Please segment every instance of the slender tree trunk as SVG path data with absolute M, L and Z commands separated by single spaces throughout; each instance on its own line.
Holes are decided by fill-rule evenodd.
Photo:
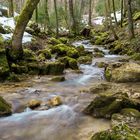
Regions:
M 73 4 L 73 0 L 69 0 L 69 8 L 71 21 L 71 29 L 75 35 L 78 34 L 77 31 L 77 23 L 75 18 Z
M 69 19 L 68 8 L 68 4 L 67 0 L 64 0 L 65 12 L 65 18 L 66 24 L 68 29 L 70 29 L 69 24 Z
M 116 11 L 115 4 L 114 0 L 112 0 L 112 3 L 114 16 L 116 26 L 118 26 L 118 23 L 116 15 Z
M 122 0 L 124 1 L 123 6 L 124 7 L 123 10 L 124 8 L 123 13 L 123 17 L 126 17 L 127 16 L 126 12 L 127 14 L 127 0 Z
M 14 17 L 14 7 L 13 0 L 9 0 L 9 17 Z
M 13 57 L 19 58 L 21 57 L 23 53 L 22 44 L 22 40 L 25 29 L 27 25 L 33 14 L 33 12 L 35 9 L 40 0 L 26 0 L 26 3 L 18 19 L 13 35 L 12 40 L 12 51 L 11 55 L 15 55 Z
M 35 22 L 38 23 L 38 5 L 35 10 Z
M 118 40 L 118 37 L 116 33 L 112 24 L 111 11 L 111 7 L 110 0 L 107 0 L 107 3 L 106 3 L 108 6 L 108 13 L 110 25 L 110 28 L 113 34 L 115 40 Z
M 56 38 L 58 38 L 59 34 L 59 29 L 58 16 L 57 8 L 57 4 L 56 0 L 54 0 L 54 6 L 55 10 L 56 22 Z
M 49 35 L 51 32 L 51 28 L 49 15 L 48 8 L 48 0 L 45 0 L 45 31 L 47 26 L 48 31 Z
M 88 21 L 89 19 L 88 24 L 90 26 L 92 26 L 92 20 L 91 22 L 92 18 L 92 0 L 89 0 L 89 17 Z
M 132 9 L 131 4 L 132 0 L 128 0 L 127 2 L 129 3 L 127 3 L 128 9 L 128 26 L 130 39 L 134 38 L 135 37 L 134 32 L 134 28 L 132 14 Z
M 121 28 L 122 26 L 123 21 L 123 17 L 124 15 L 123 16 L 124 4 L 124 0 L 121 0 Z

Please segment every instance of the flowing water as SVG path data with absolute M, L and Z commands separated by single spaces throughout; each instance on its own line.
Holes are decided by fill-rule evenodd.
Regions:
M 13 115 L 8 117 L 0 118 L 0 140 L 80 140 L 89 140 L 93 133 L 108 129 L 110 126 L 110 121 L 102 119 L 96 119 L 92 117 L 82 114 L 82 110 L 92 101 L 93 95 L 85 91 L 92 85 L 96 83 L 104 81 L 104 70 L 95 66 L 96 62 L 110 62 L 119 60 L 123 56 L 113 55 L 109 55 L 107 50 L 100 46 L 94 46 L 90 44 L 88 40 L 84 40 L 86 41 L 81 41 L 75 42 L 72 44 L 78 47 L 80 45 L 84 45 L 85 49 L 92 52 L 94 48 L 99 48 L 105 52 L 105 57 L 101 58 L 94 58 L 92 64 L 84 65 L 85 64 L 80 65 L 80 69 L 83 73 L 76 73 L 73 71 L 66 71 L 66 81 L 62 82 L 58 82 L 54 83 L 49 80 L 53 77 L 51 76 L 46 76 L 40 77 L 36 76 L 27 78 L 27 80 L 19 83 L 5 83 L 0 85 L 0 94 L 8 101 L 12 103 L 13 107 Z M 63 105 L 48 110 L 40 111 L 33 111 L 24 107 L 30 99 L 39 99 L 45 102 L 50 98 L 57 95 L 61 97 L 63 102 Z

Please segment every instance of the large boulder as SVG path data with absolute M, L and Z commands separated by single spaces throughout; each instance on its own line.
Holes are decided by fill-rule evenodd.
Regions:
M 109 130 L 104 131 L 97 133 L 92 136 L 91 140 L 140 140 L 140 134 L 136 129 L 132 129 L 128 126 L 124 124 L 119 124 L 121 125 L 118 125 Z
M 136 63 L 128 62 L 130 63 L 126 63 L 122 65 L 115 67 L 111 65 L 108 66 L 105 71 L 105 76 L 107 80 L 117 82 L 139 82 L 140 80 L 140 65 Z
M 140 132 L 140 112 L 138 110 L 131 108 L 126 108 L 122 109 L 120 113 L 113 114 L 111 118 L 111 124 L 112 126 L 116 126 L 120 124 L 120 123 L 124 123 L 131 127 L 132 128 L 137 128 Z
M 0 95 L 0 117 L 5 116 L 11 115 L 12 113 L 12 109 L 11 104 L 7 103 Z

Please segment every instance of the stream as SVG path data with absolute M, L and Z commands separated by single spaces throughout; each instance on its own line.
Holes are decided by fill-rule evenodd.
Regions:
M 94 48 L 97 48 L 101 50 L 105 53 L 105 57 L 101 58 L 94 58 L 91 64 L 84 64 L 80 65 L 80 69 L 83 73 L 76 73 L 71 70 L 66 72 L 65 76 L 67 81 L 61 82 L 53 82 L 49 80 L 53 77 L 51 76 L 41 76 L 43 77 L 33 76 L 28 78 L 24 81 L 19 83 L 4 83 L 0 85 L 0 93 L 8 102 L 12 103 L 14 112 L 12 116 L 0 118 L 0 140 L 80 140 L 89 140 L 93 133 L 108 129 L 110 128 L 110 122 L 109 120 L 93 118 L 94 117 L 87 116 L 81 113 L 84 108 L 92 101 L 93 95 L 85 91 L 94 84 L 105 81 L 104 76 L 104 69 L 96 67 L 96 62 L 116 62 L 124 56 L 114 55 L 110 55 L 108 50 L 104 49 L 104 47 L 91 45 L 87 39 L 83 41 L 77 41 L 72 44 L 76 46 L 83 45 L 86 50 L 93 52 Z M 62 98 L 63 104 L 57 107 L 48 110 L 40 111 L 34 111 L 24 107 L 30 99 L 39 99 L 45 101 L 54 96 L 59 96 Z

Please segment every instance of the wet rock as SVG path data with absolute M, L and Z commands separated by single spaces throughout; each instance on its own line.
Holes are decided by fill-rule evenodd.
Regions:
M 139 64 L 130 62 L 131 63 L 124 63 L 126 64 L 122 65 L 121 66 L 116 68 L 115 66 L 115 68 L 111 66 L 108 66 L 105 71 L 105 76 L 107 80 L 117 82 L 139 82 L 140 80 L 140 66 Z
M 62 104 L 62 101 L 60 96 L 56 96 L 50 99 L 49 100 L 47 104 L 51 107 L 58 106 Z
M 8 17 L 8 10 L 6 9 L 0 8 L 0 11 L 1 15 L 0 16 L 3 16 Z
M 41 105 L 41 101 L 36 99 L 31 99 L 28 103 L 28 105 L 27 106 L 32 109 L 34 109 L 40 106 Z
M 78 62 L 81 64 L 91 64 L 92 62 L 92 57 L 90 56 L 82 56 L 78 58 Z
M 104 68 L 107 67 L 108 64 L 104 62 L 96 62 L 96 64 L 94 64 L 100 68 Z
M 5 34 L 6 34 L 6 32 L 4 28 L 3 28 L 1 24 L 0 25 L 0 33 Z
M 94 85 L 90 88 L 90 93 L 97 94 L 103 92 L 105 92 L 107 90 L 111 88 L 111 87 L 110 83 L 102 83 L 100 84 L 101 83 Z
M 118 125 L 109 130 L 100 132 L 95 134 L 92 136 L 91 140 L 139 140 L 140 138 L 140 134 L 136 129 L 132 129 L 128 126 L 124 124 L 119 124 L 121 125 Z
M 63 76 L 57 76 L 55 77 L 54 77 L 50 80 L 56 82 L 61 82 L 65 81 L 65 77 Z
M 92 55 L 96 58 L 104 57 L 104 53 L 100 52 L 97 52 Z
M 58 59 L 59 61 L 65 65 L 65 68 L 70 68 L 76 70 L 78 69 L 78 64 L 76 59 L 72 58 L 65 56 L 67 57 L 62 57 Z
M 51 37 L 48 41 L 48 43 L 54 45 L 61 44 L 62 42 L 61 41 L 57 39 L 52 37 L 52 39 Z
M 126 92 L 117 91 L 117 87 L 115 87 L 110 90 L 107 90 L 106 92 L 106 88 L 108 88 L 109 87 L 105 87 L 105 90 L 99 89 L 99 90 L 101 93 L 96 96 L 93 100 L 86 108 L 84 111 L 87 115 L 88 114 L 92 115 L 96 117 L 111 118 L 112 114 L 122 112 L 120 111 L 124 108 L 132 108 L 138 110 L 140 109 L 140 103 L 139 96 L 135 97 L 131 96 L 133 95 L 133 91 L 132 93 Z M 94 89 L 93 88 L 94 93 L 98 93 L 98 89 L 97 91 Z
M 132 128 L 137 128 L 140 132 L 140 112 L 138 110 L 131 108 L 124 108 L 126 109 L 122 109 L 120 113 L 113 114 L 111 118 L 111 122 L 112 126 L 116 126 L 122 123 L 124 123 L 128 125 L 128 126 Z
M 5 116 L 11 115 L 12 113 L 12 109 L 11 104 L 7 103 L 0 95 L 0 117 Z

